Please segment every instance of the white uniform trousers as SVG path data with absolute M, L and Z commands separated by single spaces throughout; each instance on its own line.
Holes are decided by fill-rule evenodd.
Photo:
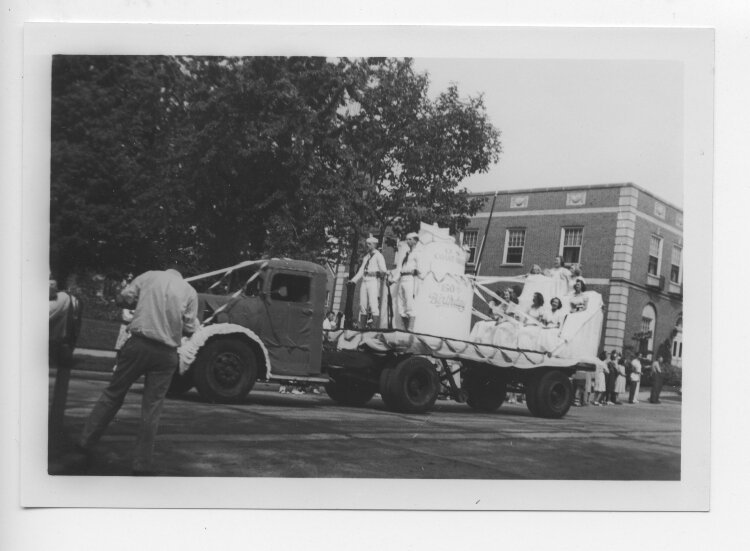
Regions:
M 380 316 L 379 303 L 380 280 L 376 277 L 370 276 L 365 276 L 362 280 L 360 288 L 360 305 L 359 309 L 360 315 L 367 315 L 368 309 L 372 316 Z
M 402 275 L 399 282 L 398 296 L 397 298 L 398 314 L 403 317 L 414 317 L 414 300 L 416 288 L 416 278 L 411 275 Z

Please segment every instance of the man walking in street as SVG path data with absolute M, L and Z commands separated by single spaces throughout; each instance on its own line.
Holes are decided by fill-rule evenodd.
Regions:
M 380 295 L 381 279 L 386 273 L 387 269 L 384 257 L 377 248 L 378 240 L 371 235 L 366 241 L 367 252 L 358 272 L 350 281 L 355 284 L 361 279 L 362 283 L 360 290 L 360 329 L 367 328 L 368 312 L 372 315 L 374 329 L 378 328 L 380 320 Z
M 145 375 L 141 411 L 141 417 L 132 466 L 134 475 L 150 475 L 154 442 L 165 397 L 173 375 L 179 364 L 177 350 L 183 335 L 191 335 L 196 330 L 198 304 L 196 291 L 182 278 L 180 267 L 175 264 L 165 271 L 149 271 L 137 277 L 121 291 L 117 301 L 119 306 L 136 309 L 129 327 L 131 338 L 126 341 L 119 353 L 116 369 L 108 386 L 103 392 L 87 420 L 79 441 L 80 448 L 87 454 L 99 439 L 120 408 L 130 387 L 141 375 Z

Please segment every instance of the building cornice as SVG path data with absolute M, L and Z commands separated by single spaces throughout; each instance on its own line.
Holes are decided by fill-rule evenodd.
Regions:
M 597 214 L 604 214 L 609 213 L 613 214 L 626 213 L 631 213 L 649 222 L 681 236 L 683 235 L 682 230 L 676 226 L 667 223 L 632 207 L 612 206 L 614 207 L 594 207 L 526 210 L 522 209 L 496 211 L 492 213 L 492 218 L 506 218 L 524 216 L 535 216 Z M 475 219 L 484 219 L 490 216 L 490 212 L 480 212 L 471 217 Z
M 499 195 L 512 195 L 528 193 L 561 192 L 603 189 L 614 189 L 626 187 L 631 187 L 682 214 L 683 214 L 683 209 L 643 188 L 635 184 L 628 182 L 622 183 L 598 184 L 576 186 L 546 187 L 504 190 L 469 193 L 470 197 L 492 197 L 496 193 Z

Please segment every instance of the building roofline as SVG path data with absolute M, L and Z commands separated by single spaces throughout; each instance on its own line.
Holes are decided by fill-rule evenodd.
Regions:
M 683 214 L 683 209 L 670 202 L 663 199 L 652 192 L 642 187 L 630 182 L 623 183 L 597 184 L 574 186 L 548 187 L 513 189 L 508 190 L 500 189 L 496 191 L 489 191 L 469 193 L 470 196 L 478 197 L 479 196 L 486 196 L 490 197 L 495 195 L 495 193 L 504 195 L 515 194 L 563 191 L 586 190 L 613 188 L 632 187 L 673 209 Z

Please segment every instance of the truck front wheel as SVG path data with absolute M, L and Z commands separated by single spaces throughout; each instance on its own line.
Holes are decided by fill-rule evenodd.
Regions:
M 365 384 L 346 377 L 341 377 L 334 379 L 325 384 L 325 389 L 329 397 L 336 402 L 348 406 L 359 407 L 363 406 L 372 398 L 375 393 L 375 389 Z
M 199 393 L 203 398 L 212 402 L 229 403 L 240 401 L 250 392 L 257 378 L 257 361 L 255 353 L 250 345 L 235 338 L 219 338 L 208 342 L 200 351 L 195 361 L 193 369 L 193 377 L 195 385 Z
M 425 357 L 414 356 L 406 359 L 399 363 L 387 377 L 387 383 L 386 388 L 382 389 L 384 402 L 393 409 L 408 413 L 421 413 L 430 410 L 436 401 L 440 386 L 440 380 L 435 366 Z

